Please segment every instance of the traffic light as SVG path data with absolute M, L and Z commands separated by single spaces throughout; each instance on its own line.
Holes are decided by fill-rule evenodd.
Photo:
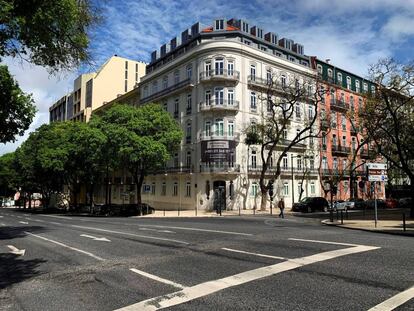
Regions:
M 273 189 L 273 181 L 269 181 L 268 187 L 269 193 L 270 198 L 272 199 L 274 194 Z

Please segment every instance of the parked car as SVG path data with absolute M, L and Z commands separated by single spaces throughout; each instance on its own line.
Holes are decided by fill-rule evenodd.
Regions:
M 352 198 L 347 201 L 348 210 L 349 209 L 362 209 L 364 207 L 365 201 L 363 199 L 359 198 Z
M 301 202 L 295 203 L 293 204 L 292 211 L 297 212 L 306 212 L 323 211 L 327 211 L 329 207 L 328 201 L 325 198 L 321 197 L 305 197 L 305 198 L 300 201 Z
M 335 211 L 338 210 L 338 211 L 341 210 L 347 210 L 347 202 L 343 200 L 337 200 L 339 201 L 335 201 L 334 205 L 334 209 Z
M 364 202 L 364 208 L 369 209 L 374 209 L 375 207 L 375 200 L 373 199 L 371 199 Z M 385 200 L 379 199 L 377 199 L 377 208 L 386 208 L 386 204 Z
M 403 198 L 399 199 L 399 203 L 398 201 L 400 207 L 403 208 L 407 208 L 411 207 L 414 203 L 413 199 L 409 197 L 405 197 L 407 198 Z
M 386 208 L 397 208 L 399 206 L 399 202 L 395 199 L 391 198 L 388 198 L 385 200 Z

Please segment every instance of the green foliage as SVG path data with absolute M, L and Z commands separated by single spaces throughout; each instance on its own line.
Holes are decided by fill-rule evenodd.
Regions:
M 10 196 L 14 194 L 16 189 L 14 183 L 16 177 L 16 173 L 14 169 L 13 163 L 15 158 L 15 153 L 8 153 L 0 156 L 0 196 L 4 196 L 6 197 Z
M 31 123 L 35 114 L 35 109 L 31 95 L 27 95 L 20 89 L 18 84 L 10 74 L 6 66 L 0 66 L 0 143 L 13 142 L 16 140 L 16 135 L 23 135 L 24 131 L 27 130 Z
M 78 66 L 80 62 L 88 60 L 89 56 L 87 49 L 89 42 L 87 31 L 99 20 L 96 9 L 91 5 L 91 1 L 87 0 L 0 0 L 0 56 L 22 57 L 37 65 L 46 66 L 54 70 L 73 68 Z

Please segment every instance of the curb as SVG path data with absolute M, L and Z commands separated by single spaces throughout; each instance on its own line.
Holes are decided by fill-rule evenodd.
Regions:
M 400 232 L 394 232 L 382 230 L 374 229 L 361 228 L 353 227 L 347 227 L 346 225 L 342 225 L 337 223 L 331 223 L 329 219 L 326 219 L 321 221 L 322 224 L 325 225 L 329 226 L 333 226 L 346 229 L 352 230 L 356 230 L 368 232 L 385 234 L 402 236 L 413 237 L 414 237 L 414 233 Z

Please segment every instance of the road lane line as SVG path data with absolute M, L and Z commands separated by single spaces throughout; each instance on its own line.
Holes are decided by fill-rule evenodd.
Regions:
M 20 221 L 19 221 L 19 223 L 24 224 L 28 224 L 28 222 Z
M 284 260 L 288 260 L 288 258 L 276 256 L 268 255 L 257 253 L 250 252 L 239 250 L 228 248 L 220 248 L 223 250 L 244 254 L 251 255 L 268 258 L 275 259 Z
M 147 227 L 164 228 L 182 230 L 196 231 L 205 232 L 209 232 L 226 234 L 235 235 L 249 236 L 253 236 L 253 234 L 237 232 L 227 231 L 215 230 L 209 229 L 205 229 L 186 227 L 177 227 L 173 226 L 153 225 L 143 225 L 139 224 L 139 226 Z
M 145 277 L 170 285 L 182 289 L 186 287 L 178 283 L 162 278 L 152 274 L 150 274 L 141 270 L 135 269 L 136 268 L 131 268 L 130 270 Z
M 344 243 L 338 242 L 327 241 L 315 240 L 303 239 L 295 238 L 288 238 L 288 240 L 300 241 L 313 243 L 330 244 L 336 245 L 349 246 L 360 246 L 357 244 Z
M 24 233 L 29 235 L 55 244 L 72 250 L 86 255 L 100 261 L 103 261 L 106 260 L 89 252 L 73 247 L 70 246 L 60 242 L 38 235 L 28 232 L 25 231 Z
M 93 236 L 84 234 L 79 235 L 82 237 L 86 237 L 92 239 L 96 241 L 101 241 L 110 242 L 112 241 L 104 237 L 99 237 L 101 238 Z
M 359 246 L 325 252 L 314 255 L 293 259 L 280 263 L 251 270 L 227 277 L 221 279 L 205 282 L 194 286 L 188 287 L 173 293 L 152 298 L 115 310 L 117 311 L 156 310 L 174 306 L 199 298 L 206 296 L 224 289 L 236 286 L 267 277 L 280 273 L 302 267 L 310 264 L 327 260 L 347 255 L 378 249 L 380 247 L 374 247 L 362 245 Z
M 175 233 L 175 232 L 168 230 L 150 229 L 152 228 L 139 228 L 139 230 L 144 231 L 152 231 L 156 232 L 169 233 Z
M 71 225 L 71 227 L 85 229 L 93 230 L 111 233 L 123 235 L 132 236 L 146 239 L 150 239 L 163 241 L 172 242 L 180 244 L 184 244 L 186 245 L 190 244 L 190 243 L 178 240 L 165 238 L 148 236 L 135 234 L 126 232 L 117 231 L 99 228 L 82 226 L 75 225 Z
M 49 217 L 64 219 L 73 219 L 73 218 L 65 216 L 48 215 L 47 215 L 40 215 L 38 216 Z
M 41 222 L 45 223 L 46 222 L 42 220 L 32 219 L 32 220 L 37 222 Z
M 389 311 L 393 310 L 408 301 L 414 298 L 414 286 L 402 292 L 401 292 L 368 310 L 369 311 Z

